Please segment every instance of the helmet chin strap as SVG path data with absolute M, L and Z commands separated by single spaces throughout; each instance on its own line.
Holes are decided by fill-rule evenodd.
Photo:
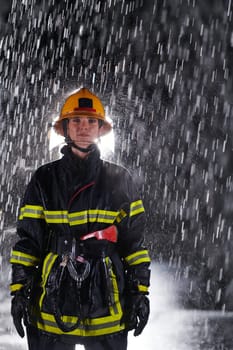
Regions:
M 62 123 L 64 135 L 65 137 L 65 142 L 66 142 L 68 146 L 73 147 L 77 149 L 82 152 L 87 153 L 93 151 L 95 149 L 95 145 L 93 144 L 91 144 L 86 148 L 81 147 L 75 144 L 75 143 L 68 135 L 67 131 L 68 119 L 64 119 Z

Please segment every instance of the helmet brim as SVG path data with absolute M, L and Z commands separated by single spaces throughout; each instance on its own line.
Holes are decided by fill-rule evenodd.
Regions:
M 71 113 L 67 116 L 64 118 L 58 120 L 54 123 L 53 127 L 55 131 L 58 135 L 64 136 L 64 132 L 62 124 L 62 121 L 66 119 L 70 119 L 76 117 L 82 117 L 86 116 L 95 118 L 102 121 L 103 124 L 102 124 L 100 128 L 100 132 L 99 136 L 101 137 L 104 136 L 110 132 L 111 132 L 112 128 L 112 127 L 111 123 L 105 120 L 103 120 L 103 117 L 95 113 L 90 113 L 90 111 L 87 115 L 87 112 L 83 113 L 79 112 L 78 114 L 76 113 Z

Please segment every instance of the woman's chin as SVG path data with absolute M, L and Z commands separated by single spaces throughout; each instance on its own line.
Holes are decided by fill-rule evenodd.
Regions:
M 82 148 L 87 148 L 92 144 L 89 142 L 75 142 L 75 145 Z

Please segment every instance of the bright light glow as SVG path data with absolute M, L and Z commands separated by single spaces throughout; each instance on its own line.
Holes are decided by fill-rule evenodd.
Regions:
M 97 141 L 101 154 L 102 157 L 108 157 L 110 154 L 114 153 L 114 131 L 112 130 L 111 132 L 106 135 L 101 137 L 99 142 Z M 49 133 L 49 150 L 51 151 L 56 147 L 57 147 L 61 148 L 64 144 L 64 137 L 61 136 L 56 133 L 52 127 Z M 112 120 L 108 117 L 106 118 L 108 122 L 112 123 Z
M 99 143 L 98 144 L 99 147 L 101 152 L 101 156 L 106 157 L 110 154 L 115 152 L 114 151 L 115 143 L 114 132 L 112 128 L 111 132 L 106 135 L 102 137 L 101 138 Z M 112 121 L 109 117 L 106 118 L 108 122 L 112 123 Z
M 52 127 L 49 133 L 49 150 L 51 151 L 56 147 L 63 145 L 64 145 L 64 137 L 61 136 L 56 133 Z

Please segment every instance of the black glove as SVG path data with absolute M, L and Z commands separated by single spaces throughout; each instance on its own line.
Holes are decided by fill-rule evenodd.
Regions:
M 25 296 L 23 292 L 19 291 L 14 294 L 12 301 L 11 308 L 11 314 L 13 318 L 13 322 L 17 331 L 19 335 L 23 338 L 25 334 L 22 323 L 23 320 L 25 325 L 29 324 L 28 323 L 28 313 L 29 299 Z
M 143 294 L 131 294 L 128 298 L 128 303 L 126 300 L 126 309 L 125 314 L 123 317 L 123 322 L 125 322 L 127 329 L 130 330 L 135 329 L 134 334 L 134 336 L 137 336 L 141 334 L 147 323 L 149 318 L 150 310 L 150 305 L 149 300 L 147 296 Z

